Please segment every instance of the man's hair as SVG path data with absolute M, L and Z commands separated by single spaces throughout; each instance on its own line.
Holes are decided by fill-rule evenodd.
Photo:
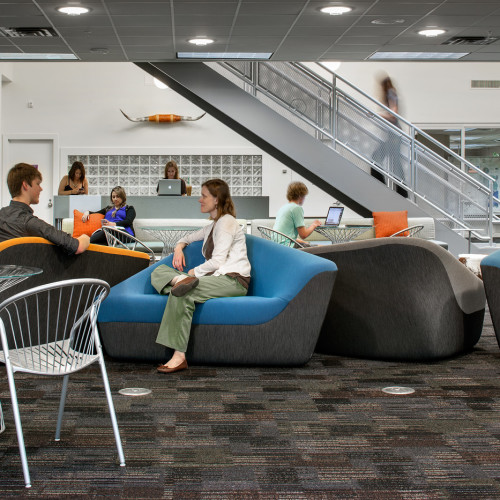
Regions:
M 304 183 L 300 182 L 293 182 L 289 184 L 287 191 L 287 197 L 288 201 L 295 201 L 307 195 L 308 193 L 308 189 Z
M 23 182 L 26 182 L 31 187 L 33 180 L 38 179 L 42 180 L 42 176 L 39 170 L 32 165 L 25 163 L 19 163 L 10 169 L 7 178 L 7 185 L 12 198 L 16 197 L 21 195 Z

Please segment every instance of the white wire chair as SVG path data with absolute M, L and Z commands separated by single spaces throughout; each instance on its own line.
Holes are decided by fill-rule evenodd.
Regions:
M 401 230 L 389 236 L 390 237 L 413 237 L 419 233 L 424 227 L 423 225 L 415 225 Z
M 305 246 L 294 239 L 290 237 L 285 234 L 273 229 L 263 226 L 257 226 L 257 228 L 260 232 L 264 238 L 275 242 L 285 246 L 300 248 L 304 248 Z
M 0 354 L 0 362 L 5 362 L 25 484 L 28 489 L 31 485 L 14 378 L 14 372 L 23 372 L 36 375 L 63 376 L 63 381 L 56 429 L 55 440 L 59 441 L 69 378 L 70 374 L 79 371 L 98 360 L 100 366 L 115 439 L 121 466 L 125 466 L 125 461 L 101 346 L 97 328 L 97 316 L 101 302 L 108 295 L 110 287 L 106 282 L 95 279 L 74 279 L 43 285 L 21 292 L 7 299 L 0 304 L 0 335 L 3 350 Z
M 108 246 L 123 248 L 130 250 L 136 250 L 137 247 L 142 248 L 145 252 L 149 254 L 151 263 L 155 263 L 156 258 L 153 250 L 140 240 L 126 231 L 118 226 L 114 227 L 104 226 L 102 228 L 106 237 Z

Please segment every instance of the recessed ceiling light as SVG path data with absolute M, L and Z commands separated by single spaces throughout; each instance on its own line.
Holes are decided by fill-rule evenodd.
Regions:
M 445 30 L 436 28 L 431 28 L 429 29 L 425 29 L 418 32 L 418 34 L 423 36 L 430 37 L 437 37 L 437 36 L 445 33 Z
M 61 7 L 57 9 L 60 12 L 65 14 L 74 16 L 75 15 L 79 15 L 88 13 L 90 10 L 89 8 L 78 6 L 64 6 L 66 7 Z
M 414 60 L 450 60 L 459 59 L 469 54 L 469 52 L 460 53 L 434 52 L 376 52 L 369 57 L 370 60 Z
M 230 59 L 259 60 L 268 60 L 272 56 L 272 52 L 268 53 L 257 53 L 235 52 L 177 52 L 177 59 L 207 59 L 226 60 Z
M 210 44 L 214 42 L 214 40 L 207 38 L 195 38 L 189 40 L 189 43 L 199 46 L 205 46 Z
M 0 60 L 77 60 L 78 57 L 71 53 L 7 53 L 0 53 Z
M 329 6 L 320 9 L 321 12 L 326 14 L 333 15 L 341 15 L 348 12 L 352 11 L 352 7 L 342 6 Z

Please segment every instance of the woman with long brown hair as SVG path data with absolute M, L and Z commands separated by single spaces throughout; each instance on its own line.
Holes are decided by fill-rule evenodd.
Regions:
M 178 241 L 173 254 L 172 267 L 161 265 L 154 270 L 151 276 L 152 285 L 160 294 L 170 294 L 157 337 L 156 342 L 174 350 L 172 358 L 165 364 L 157 368 L 159 372 L 170 373 L 188 368 L 185 354 L 188 344 L 195 303 L 202 303 L 213 298 L 241 296 L 246 295 L 250 281 L 251 268 L 247 253 L 245 234 L 235 218 L 235 211 L 227 183 L 220 179 L 212 179 L 203 183 L 200 197 L 201 213 L 209 213 L 212 223 Z M 187 245 L 203 239 L 202 251 L 205 261 L 200 265 L 185 271 L 186 264 L 183 250 Z
M 178 165 L 175 160 L 171 160 L 165 164 L 165 168 L 164 175 L 164 179 L 179 179 L 181 182 L 181 195 L 186 197 L 187 191 L 187 187 L 186 183 L 184 179 L 180 178 Z M 159 187 L 159 183 L 156 190 L 158 193 Z
M 82 162 L 78 161 L 74 161 L 67 175 L 64 176 L 61 181 L 58 190 L 58 195 L 71 195 L 88 194 L 88 181 L 85 176 L 85 168 Z
M 136 216 L 136 212 L 133 206 L 127 205 L 126 200 L 126 194 L 124 189 L 120 186 L 115 186 L 111 191 L 110 198 L 111 204 L 104 208 L 96 212 L 85 211 L 82 217 L 82 222 L 87 222 L 90 214 L 98 213 L 104 215 L 102 226 L 117 226 L 134 236 L 133 222 Z M 90 239 L 91 243 L 107 245 L 106 237 L 103 230 L 99 229 L 93 233 Z

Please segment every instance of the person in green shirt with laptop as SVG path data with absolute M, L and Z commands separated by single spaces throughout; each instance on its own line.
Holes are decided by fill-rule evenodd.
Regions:
M 275 223 L 273 229 L 286 235 L 302 244 L 310 246 L 307 242 L 303 241 L 306 238 L 314 231 L 314 229 L 322 224 L 319 220 L 314 220 L 312 224 L 307 227 L 305 226 L 303 205 L 305 198 L 308 193 L 308 188 L 303 182 L 293 182 L 288 185 L 287 194 L 288 203 L 280 208 L 277 214 Z

